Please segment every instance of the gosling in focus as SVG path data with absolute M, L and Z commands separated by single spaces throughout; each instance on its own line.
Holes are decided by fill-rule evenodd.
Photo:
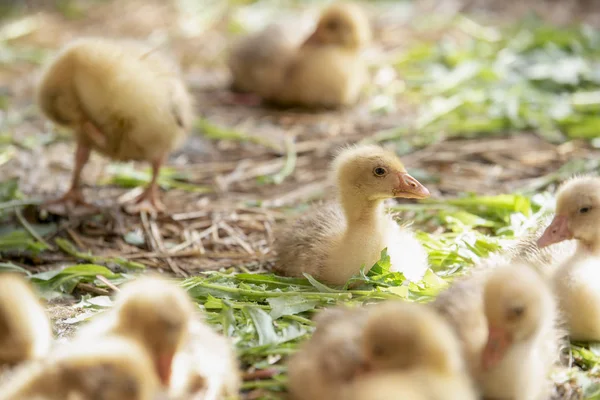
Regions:
M 385 212 L 384 199 L 401 198 L 423 199 L 429 197 L 429 191 L 418 181 L 410 175 L 398 157 L 393 153 L 373 145 L 352 146 L 342 150 L 332 163 L 332 174 L 338 190 L 338 201 L 316 209 L 293 222 L 280 227 L 276 235 L 275 247 L 278 255 L 275 271 L 282 275 L 300 277 L 305 273 L 331 284 L 343 285 L 364 266 L 368 269 L 379 260 L 382 250 L 386 248 L 391 258 L 392 270 L 401 272 L 412 281 L 420 280 L 428 267 L 427 254 L 410 229 L 399 225 Z

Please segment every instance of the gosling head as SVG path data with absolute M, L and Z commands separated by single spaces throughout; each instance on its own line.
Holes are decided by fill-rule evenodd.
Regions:
M 117 309 L 118 329 L 123 333 L 138 340 L 152 355 L 157 373 L 164 385 L 168 385 L 170 381 L 173 357 L 187 337 L 189 322 L 193 312 L 193 306 L 186 292 L 177 286 L 158 278 L 152 277 L 140 278 L 126 286 L 119 296 Z
M 314 31 L 305 42 L 304 45 L 309 45 L 324 46 L 329 45 L 342 47 L 350 49 L 358 49 L 368 44 L 371 38 L 371 30 L 369 22 L 362 10 L 356 4 L 339 3 L 331 6 L 324 11 L 321 16 Z
M 482 354 L 482 367 L 486 370 L 494 367 L 502 360 L 513 345 L 525 342 L 535 337 L 545 324 L 552 324 L 554 320 L 554 303 L 552 294 L 546 283 L 530 265 L 513 265 L 499 268 L 491 274 L 484 286 L 483 298 L 484 304 L 484 311 L 488 324 L 488 339 Z
M 559 190 L 557 194 L 555 217 L 538 240 L 538 246 L 543 247 L 566 240 L 575 239 L 579 241 L 590 250 L 597 250 L 600 246 L 600 178 L 592 177 L 579 177 L 566 182 Z
M 53 364 L 57 373 L 55 377 L 61 380 L 60 387 L 76 389 L 86 398 L 100 400 L 135 400 L 149 398 L 158 388 L 158 381 L 147 353 L 136 343 L 120 337 L 105 337 L 95 341 L 71 344 L 60 349 L 53 355 Z
M 313 343 L 322 348 L 319 359 L 319 367 L 323 376 L 343 381 L 351 381 L 360 370 L 362 366 L 362 356 L 359 346 L 362 330 L 366 316 L 365 310 L 361 308 L 351 308 L 343 306 L 322 310 L 313 320 L 316 324 L 317 328 L 313 335 Z
M 363 355 L 366 370 L 380 371 L 385 370 L 405 370 L 420 367 L 429 368 L 445 374 L 462 367 L 458 342 L 450 327 L 431 309 L 422 304 L 389 301 L 373 307 L 365 327 L 362 340 Z
M 52 333 L 50 321 L 32 285 L 22 276 L 15 273 L 1 273 L 0 278 L 0 340 L 1 346 L 5 348 L 0 355 L 0 364 L 15 364 L 28 359 L 34 359 L 43 357 L 49 352 L 52 344 Z M 11 344 L 19 343 L 17 347 Z M 11 345 L 10 349 L 6 348 Z
M 332 164 L 338 186 L 342 192 L 351 192 L 353 196 L 359 196 L 371 200 L 381 200 L 395 197 L 402 198 L 424 199 L 430 196 L 428 189 L 408 173 L 399 158 L 393 153 L 375 145 L 366 145 L 344 148 L 338 155 Z

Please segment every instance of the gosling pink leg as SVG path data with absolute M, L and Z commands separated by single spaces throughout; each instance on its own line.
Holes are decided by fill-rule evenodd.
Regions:
M 163 156 L 151 163 L 152 169 L 152 177 L 149 184 L 140 196 L 137 197 L 133 205 L 127 207 L 127 211 L 131 213 L 138 213 L 144 211 L 151 213 L 164 212 L 166 208 L 160 200 L 159 190 L 157 181 L 164 158 Z
M 107 139 L 103 132 L 94 124 L 88 121 L 87 121 L 82 124 L 82 131 L 86 138 L 97 146 L 96 148 L 105 149 L 107 145 Z
M 45 205 L 58 204 L 65 204 L 91 206 L 85 200 L 80 186 L 81 184 L 81 174 L 83 169 L 87 162 L 88 162 L 91 150 L 89 146 L 78 140 L 75 155 L 75 164 L 72 176 L 70 188 L 63 196 L 57 199 L 46 202 Z

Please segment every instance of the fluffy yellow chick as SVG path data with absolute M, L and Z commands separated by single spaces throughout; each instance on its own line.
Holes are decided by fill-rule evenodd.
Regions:
M 393 399 L 406 400 L 473 400 L 478 399 L 475 392 L 466 379 L 457 379 L 440 378 L 437 374 L 433 374 L 429 371 L 421 369 L 403 371 L 385 371 L 363 376 L 345 390 L 344 400 L 389 400 Z
M 272 25 L 257 33 L 247 36 L 233 46 L 229 59 L 229 66 L 232 76 L 232 87 L 236 90 L 256 93 L 271 103 L 287 106 L 299 106 L 315 108 L 333 108 L 350 105 L 356 102 L 368 78 L 367 66 L 360 54 L 371 38 L 371 30 L 368 19 L 357 5 L 348 3 L 336 3 L 324 10 L 314 31 L 304 42 L 298 45 L 287 35 L 284 27 Z
M 193 310 L 192 302 L 185 291 L 176 285 L 156 277 L 142 277 L 126 285 L 117 298 L 117 303 L 114 309 L 95 319 L 88 325 L 82 328 L 78 336 L 83 340 L 89 340 L 94 337 L 115 336 L 122 336 L 139 343 L 150 355 L 157 374 L 164 386 L 168 387 L 170 383 L 173 360 L 176 353 L 181 349 L 188 337 L 189 325 Z
M 0 391 L 0 400 L 135 400 L 152 400 L 158 388 L 158 381 L 152 368 L 152 363 L 146 351 L 134 342 L 123 338 L 112 337 L 88 342 L 84 341 L 68 344 L 52 353 L 47 359 L 22 366 L 4 381 Z
M 460 279 L 453 283 L 450 287 L 439 294 L 431 305 L 450 325 L 454 329 L 461 344 L 463 357 L 472 376 L 476 375 L 480 369 L 481 354 L 486 343 L 488 334 L 487 323 L 483 307 L 483 286 L 487 278 L 488 270 L 482 269 L 469 276 Z
M 385 398 L 384 394 L 398 390 L 396 396 L 386 398 L 464 400 L 477 398 L 472 384 L 462 359 L 460 345 L 452 329 L 435 311 L 424 305 L 395 301 L 389 301 L 375 306 L 370 310 L 362 338 L 363 357 L 367 374 L 360 376 L 351 388 L 350 393 L 354 393 L 353 399 L 370 399 L 367 388 L 373 388 L 378 384 L 382 385 L 376 392 L 376 398 Z
M 281 84 L 274 90 L 260 87 L 257 93 L 270 102 L 285 106 L 323 107 L 333 108 L 355 104 L 368 78 L 367 66 L 360 53 L 371 39 L 371 31 L 368 19 L 358 5 L 347 3 L 336 3 L 324 10 L 313 33 L 307 38 L 287 64 Z
M 523 262 L 534 267 L 545 276 L 551 277 L 562 263 L 574 254 L 576 246 L 573 241 L 564 241 L 552 246 L 538 247 L 537 241 L 551 222 L 551 218 L 545 216 L 538 223 L 533 231 L 523 236 L 517 238 L 512 246 L 509 245 L 503 254 L 509 261 L 518 262 Z
M 281 84 L 288 64 L 292 56 L 297 50 L 295 44 L 286 35 L 286 31 L 278 25 L 272 25 L 261 31 L 243 38 L 234 45 L 229 56 L 228 64 L 232 77 L 232 89 L 239 92 L 268 93 L 275 91 Z
M 171 151 L 182 143 L 191 124 L 193 116 L 191 99 L 176 67 L 153 50 L 134 42 L 125 42 L 95 38 L 75 40 L 66 46 L 44 70 L 39 83 L 37 101 L 43 113 L 55 123 L 72 129 L 76 140 L 75 167 L 69 192 L 53 203 L 86 204 L 80 188 L 80 178 L 83 167 L 88 161 L 91 150 L 95 150 L 112 159 L 120 161 L 133 160 L 150 162 L 152 168 L 152 178 L 150 184 L 137 200 L 137 205 L 130 208 L 131 211 L 162 211 L 164 207 L 158 197 L 157 177 L 161 166 Z
M 545 281 L 533 266 L 524 263 L 500 264 L 501 258 L 493 269 L 482 270 L 471 276 L 454 284 L 437 298 L 433 306 L 453 327 L 461 341 L 463 354 L 471 374 L 485 398 L 537 399 L 544 398 L 548 388 L 546 378 L 553 362 L 557 360 L 559 332 L 556 327 L 556 310 L 551 292 Z
M 422 390 L 431 384 L 431 378 L 420 371 L 384 371 L 376 374 L 372 374 L 362 377 L 345 389 L 344 400 L 382 400 L 399 399 L 422 400 L 436 400 L 436 397 L 432 397 L 428 390 Z M 451 393 L 442 399 L 453 399 Z M 457 397 L 456 400 L 468 399 L 470 397 Z
M 231 341 L 213 331 L 210 327 L 195 317 L 190 323 L 187 341 L 174 357 L 170 393 L 174 399 L 190 399 L 190 396 L 198 396 L 204 400 L 216 400 L 230 398 L 237 398 L 241 384 L 238 362 Z
M 0 364 L 12 365 L 27 360 L 44 357 L 49 351 L 52 343 L 52 331 L 50 321 L 32 288 L 25 279 L 18 275 L 4 272 L 0 277 Z
M 306 342 L 302 344 L 298 350 L 288 361 L 288 390 L 293 400 L 333 399 L 340 398 L 342 387 L 352 381 L 361 368 L 363 362 L 360 352 L 360 340 L 366 315 L 365 309 L 359 308 L 353 309 L 342 307 L 321 311 L 315 319 L 317 327 L 312 337 Z
M 559 305 L 565 316 L 570 336 L 575 340 L 592 341 L 600 340 L 600 178 L 594 177 L 582 177 L 573 179 L 562 185 L 557 194 L 555 217 L 537 242 L 541 248 L 575 238 L 577 244 L 574 254 L 562 263 L 558 268 L 553 277 L 555 291 L 559 301 Z
M 364 265 L 368 269 L 379 259 L 381 251 L 387 247 L 393 270 L 403 272 L 409 280 L 419 280 L 428 267 L 426 252 L 408 228 L 399 226 L 384 210 L 384 200 L 395 197 L 423 199 L 429 196 L 429 191 L 406 171 L 405 167 L 396 155 L 377 146 L 367 145 L 347 148 L 340 152 L 333 163 L 332 174 L 337 184 L 338 202 L 318 209 L 281 228 L 277 234 L 275 246 L 278 256 L 276 271 L 282 275 L 302 277 L 305 272 L 325 282 L 342 285 Z
M 488 338 L 482 353 L 478 381 L 486 398 L 507 398 L 519 400 L 539 400 L 548 398 L 550 386 L 548 375 L 559 354 L 556 307 L 552 291 L 544 279 L 529 265 L 516 264 L 499 268 L 491 273 L 484 286 L 483 293 L 484 312 L 488 325 Z

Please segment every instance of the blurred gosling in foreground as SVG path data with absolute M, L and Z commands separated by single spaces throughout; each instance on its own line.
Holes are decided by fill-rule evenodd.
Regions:
M 62 346 L 42 361 L 35 361 L 20 367 L 4 381 L 0 389 L 0 400 L 82 400 L 86 399 L 101 400 L 152 400 L 157 392 L 159 383 L 154 372 L 149 354 L 135 342 L 125 338 L 111 337 L 88 341 L 79 341 Z
M 560 246 L 562 242 L 574 239 L 577 245 L 574 253 L 560 264 L 552 279 L 561 310 L 564 314 L 571 339 L 585 341 L 600 341 L 600 177 L 579 177 L 568 181 L 559 188 L 557 195 L 555 216 L 538 241 L 538 245 L 543 248 Z
M 366 373 L 357 378 L 348 391 L 351 400 L 384 399 L 398 398 L 416 400 L 473 400 L 477 398 L 475 390 L 462 358 L 460 345 L 453 331 L 435 311 L 424 305 L 399 301 L 388 301 L 374 306 L 370 309 L 362 339 L 362 349 Z
M 14 365 L 27 360 L 43 358 L 50 350 L 53 338 L 50 321 L 30 284 L 21 276 L 10 273 L 1 273 L 0 278 L 0 364 Z

